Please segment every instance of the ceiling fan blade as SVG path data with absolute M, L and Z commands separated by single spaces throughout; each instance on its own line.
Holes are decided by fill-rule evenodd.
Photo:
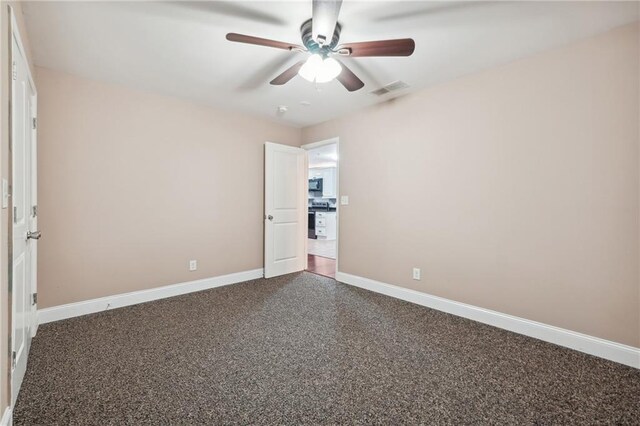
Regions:
M 348 91 L 352 92 L 360 89 L 364 87 L 364 83 L 342 62 L 336 59 L 342 67 L 342 71 L 336 78 Z
M 266 81 L 269 81 L 268 78 L 272 78 L 277 73 L 281 72 L 282 69 L 289 66 L 292 62 L 292 57 L 290 52 L 281 52 L 275 52 L 272 59 L 265 63 L 256 65 L 249 77 L 236 87 L 239 92 L 250 92 L 263 86 Z
M 411 56 L 415 49 L 415 44 L 414 40 L 410 38 L 404 39 L 385 40 L 350 43 L 341 45 L 335 50 L 341 55 L 355 57 L 397 56 Z
M 321 45 L 331 43 L 341 7 L 342 0 L 313 0 L 312 19 L 312 38 Z
M 298 62 L 283 72 L 275 78 L 269 83 L 272 85 L 283 85 L 292 79 L 298 72 L 302 66 L 306 61 L 306 59 Z
M 277 48 L 287 50 L 300 50 L 304 52 L 305 48 L 299 45 L 268 39 L 234 33 L 229 33 L 226 35 L 226 39 L 233 42 L 237 42 L 250 44 L 263 46 Z

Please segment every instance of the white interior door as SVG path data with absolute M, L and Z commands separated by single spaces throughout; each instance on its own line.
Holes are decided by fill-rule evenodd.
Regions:
M 10 278 L 12 299 L 12 335 L 11 388 L 12 400 L 15 404 L 26 369 L 28 353 L 35 322 L 35 301 L 33 295 L 35 291 L 36 241 L 39 236 L 37 229 L 35 201 L 35 166 L 36 162 L 35 149 L 35 123 L 36 93 L 19 37 L 14 24 L 12 34 L 12 95 L 11 114 L 12 136 L 11 151 L 12 165 L 12 269 Z
M 266 142 L 265 147 L 265 266 L 264 270 L 266 279 L 272 277 L 303 270 L 306 265 L 305 255 L 306 251 L 307 218 L 306 211 L 307 196 L 305 192 L 307 179 L 306 158 L 306 151 L 300 148 Z

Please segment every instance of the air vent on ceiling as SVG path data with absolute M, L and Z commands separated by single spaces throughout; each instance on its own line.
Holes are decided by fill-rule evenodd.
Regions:
M 410 86 L 406 83 L 398 80 L 388 84 L 379 89 L 375 90 L 371 92 L 370 93 L 377 96 L 381 96 L 391 92 L 396 91 L 407 88 Z

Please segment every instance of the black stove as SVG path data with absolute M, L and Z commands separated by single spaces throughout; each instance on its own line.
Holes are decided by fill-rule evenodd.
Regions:
M 317 200 L 313 199 L 311 203 L 311 208 L 318 211 L 323 210 L 329 211 L 330 207 L 330 204 L 328 200 Z

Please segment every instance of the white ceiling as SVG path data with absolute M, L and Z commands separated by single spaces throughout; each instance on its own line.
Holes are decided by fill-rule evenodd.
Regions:
M 359 92 L 349 93 L 336 81 L 316 86 L 297 76 L 285 86 L 270 86 L 269 81 L 305 54 L 229 42 L 225 38 L 226 32 L 236 32 L 300 44 L 299 25 L 311 15 L 311 0 L 283 2 L 263 1 L 253 2 L 25 2 L 23 8 L 36 65 L 187 99 L 219 107 L 259 114 L 296 126 L 304 126 L 320 122 L 402 94 L 519 58 L 552 47 L 602 32 L 638 19 L 638 2 L 450 2 L 344 1 L 340 15 L 342 42 L 411 37 L 417 42 L 414 55 L 407 58 L 348 58 L 343 61 L 367 84 Z M 402 80 L 410 85 L 409 89 L 379 97 L 368 93 L 395 80 Z M 289 106 L 284 116 L 276 113 L 279 105 Z

